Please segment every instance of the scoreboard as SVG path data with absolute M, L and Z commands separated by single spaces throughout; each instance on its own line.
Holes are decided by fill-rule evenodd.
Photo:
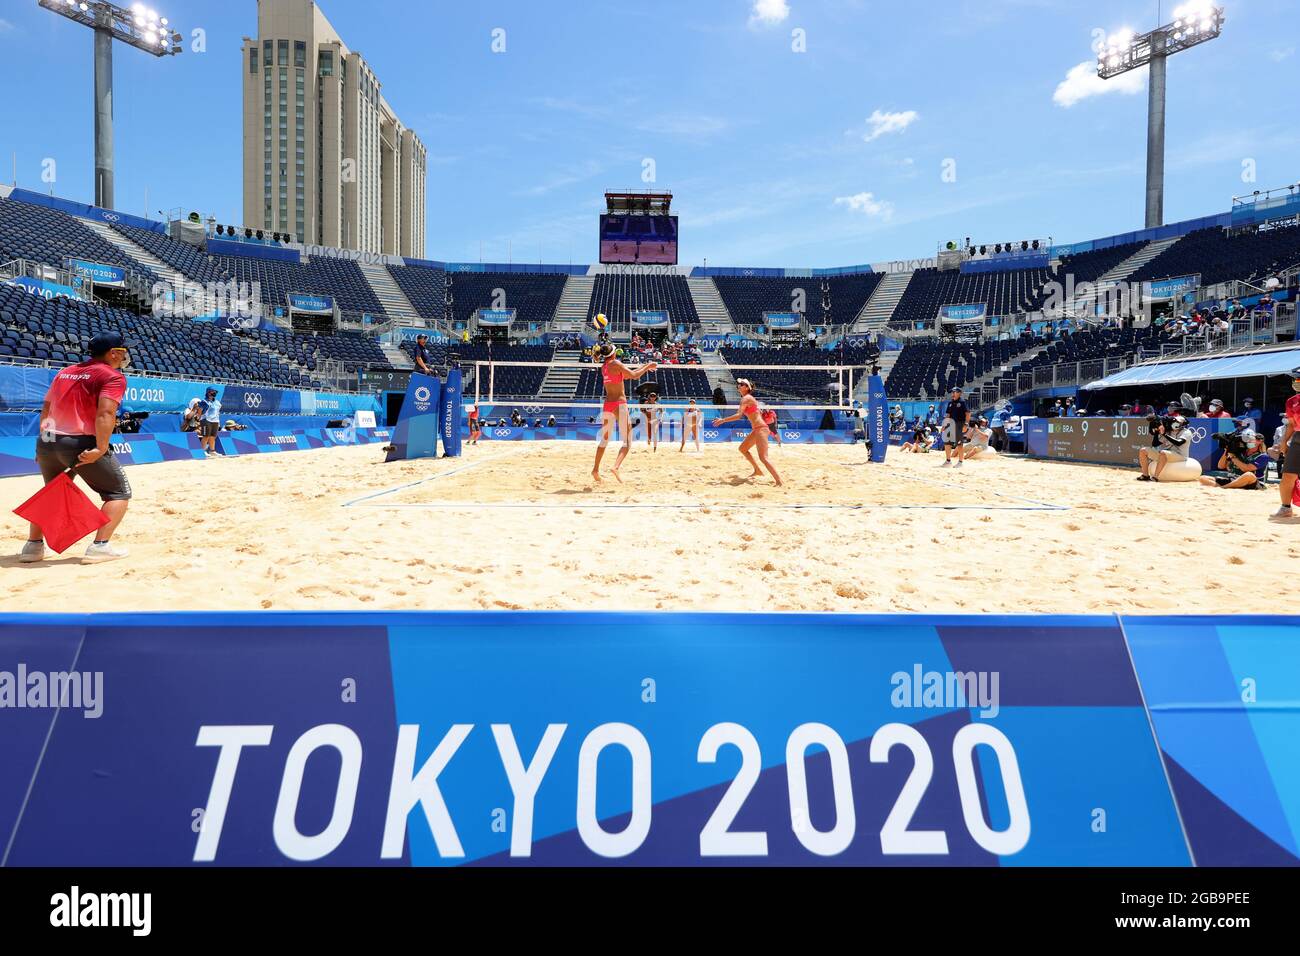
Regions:
M 1029 456 L 1060 460 L 1133 466 L 1137 463 L 1140 449 L 1152 447 L 1152 437 L 1145 417 L 1065 417 L 1029 419 L 1024 428 Z M 1192 436 L 1191 457 L 1198 459 L 1204 468 L 1210 468 L 1217 448 L 1210 437 L 1214 432 L 1231 430 L 1233 425 L 1230 419 L 1191 419 L 1188 426 Z

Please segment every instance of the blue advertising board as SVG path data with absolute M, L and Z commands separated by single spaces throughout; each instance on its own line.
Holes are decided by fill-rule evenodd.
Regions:
M 334 299 L 328 296 L 311 294 L 289 293 L 287 297 L 289 307 L 291 311 L 314 314 L 331 314 L 334 310 Z
M 443 408 L 441 401 L 442 383 L 435 377 L 417 373 L 411 374 L 386 461 L 436 457 Z
M 1300 728 L 1300 619 L 1194 619 L 1086 617 L 783 615 L 778 636 L 749 614 L 558 613 L 217 613 L 0 616 L 0 839 L 10 866 L 361 865 L 410 866 L 610 865 L 1151 866 L 1300 864 L 1300 773 L 1293 743 Z M 60 677 L 66 692 L 58 709 L 44 690 Z M 1246 700 L 1240 678 L 1269 675 Z
M 889 444 L 888 437 L 888 403 L 883 378 L 879 375 L 871 375 L 868 379 L 868 401 L 867 405 L 868 419 L 866 426 L 871 443 L 870 456 L 872 462 L 881 463 L 885 461 Z
M 479 309 L 476 314 L 478 323 L 487 326 L 508 326 L 514 319 L 516 315 L 516 309 Z
M 1024 423 L 1028 455 L 1060 460 L 1137 466 L 1141 449 L 1152 447 L 1151 436 L 1146 418 L 1122 417 L 1059 417 L 1029 419 Z M 1204 472 L 1210 470 L 1219 457 L 1219 448 L 1211 436 L 1217 432 L 1232 431 L 1235 427 L 1231 419 L 1192 418 L 1188 425 L 1191 441 L 1189 457 L 1199 462 Z
M 1150 300 L 1164 300 L 1175 299 L 1182 295 L 1195 292 L 1201 285 L 1201 276 L 1197 274 L 1184 276 L 1167 278 L 1143 282 L 1143 298 Z
M 122 268 L 71 258 L 66 261 L 67 269 L 75 275 L 94 284 L 115 287 L 120 287 L 125 284 L 126 270 Z
M 669 323 L 669 312 L 660 310 L 632 310 L 631 315 L 631 322 L 633 327 L 650 328 L 666 328 Z
M 10 280 L 6 280 L 5 284 L 21 288 L 27 292 L 45 299 L 51 299 L 56 297 L 79 298 L 77 291 L 69 286 L 49 280 L 23 276 Z
M 799 327 L 802 319 L 800 313 L 790 312 L 763 312 L 763 324 L 772 329 L 793 329 Z
M 973 303 L 971 304 L 947 304 L 940 306 L 938 314 L 940 321 L 947 322 L 967 322 L 982 321 L 986 315 L 987 307 L 986 303 Z

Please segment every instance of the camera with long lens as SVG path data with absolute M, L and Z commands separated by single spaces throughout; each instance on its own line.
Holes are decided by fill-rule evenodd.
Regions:
M 1151 439 L 1152 446 L 1158 445 L 1161 434 L 1161 428 L 1165 434 L 1173 432 L 1177 424 L 1173 416 L 1156 415 L 1152 415 L 1147 418 L 1148 429 Z
M 120 434 L 138 434 L 141 430 L 141 422 L 150 418 L 150 412 L 129 412 L 120 416 L 115 423 L 114 432 Z
M 1211 435 L 1212 440 L 1216 442 L 1220 447 L 1221 452 L 1225 451 L 1237 459 L 1244 461 L 1249 458 L 1249 449 L 1243 437 L 1235 432 L 1219 432 Z

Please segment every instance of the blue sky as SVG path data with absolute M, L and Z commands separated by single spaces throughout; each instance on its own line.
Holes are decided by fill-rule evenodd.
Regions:
M 655 187 L 674 191 L 684 264 L 822 267 L 933 255 L 940 240 L 1087 239 L 1142 227 L 1146 99 L 1144 78 L 1132 76 L 1125 89 L 1090 95 L 1093 32 L 1155 27 L 1158 4 L 1149 0 L 935 0 L 931 3 L 842 0 L 547 0 L 463 3 L 397 0 L 324 0 L 321 6 L 349 45 L 366 56 L 384 84 L 384 95 L 430 149 L 427 256 L 452 261 L 506 261 L 589 262 L 597 258 L 597 221 L 605 188 L 641 185 L 645 160 L 654 160 Z M 1234 195 L 1300 181 L 1300 134 L 1293 117 L 1300 64 L 1291 0 L 1227 0 L 1224 36 L 1169 60 L 1166 221 L 1225 211 Z M 185 33 L 202 27 L 208 51 L 160 61 L 120 45 L 116 53 L 117 206 L 139 214 L 181 206 L 237 223 L 241 221 L 240 39 L 257 31 L 254 0 L 157 0 L 157 9 Z M 0 75 L 14 100 L 0 134 L 0 178 L 10 182 L 16 152 L 19 185 L 42 190 L 42 160 L 57 160 L 56 195 L 92 200 L 91 38 L 88 31 L 39 8 L 34 0 L 0 3 Z M 504 30 L 505 51 L 493 52 L 495 29 Z M 1253 161 L 1254 182 L 1242 181 L 1246 160 Z

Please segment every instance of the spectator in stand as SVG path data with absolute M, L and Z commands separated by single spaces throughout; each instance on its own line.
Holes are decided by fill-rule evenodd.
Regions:
M 110 445 L 117 409 L 126 392 L 126 379 L 121 370 L 129 359 L 123 336 L 117 332 L 99 332 L 89 340 L 89 360 L 63 369 L 55 376 L 44 399 L 40 420 L 41 432 L 36 444 L 36 460 L 46 484 L 70 468 L 103 500 L 102 513 L 107 520 L 86 550 L 82 563 L 99 563 L 125 557 L 128 552 L 114 548 L 109 541 L 124 518 L 132 494 L 128 480 Z M 23 563 L 37 563 L 46 557 L 44 533 L 38 525 L 30 523 L 28 539 L 18 560 Z
M 1251 397 L 1247 397 L 1242 400 L 1243 410 L 1240 417 L 1249 420 L 1251 430 L 1262 434 L 1261 422 L 1262 418 L 1262 412 L 1255 407 L 1254 399 Z
M 932 427 L 937 427 L 939 423 L 939 418 L 935 404 L 930 404 L 925 419 L 925 424 Z
M 1200 413 L 1198 417 L 1207 418 L 1231 418 L 1232 416 L 1224 407 L 1223 402 L 1219 399 L 1215 398 L 1210 403 L 1207 410 Z

